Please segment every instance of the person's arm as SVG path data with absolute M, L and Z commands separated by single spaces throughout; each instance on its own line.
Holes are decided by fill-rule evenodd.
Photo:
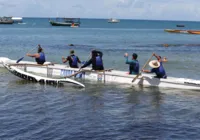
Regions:
M 68 58 L 62 57 L 62 62 L 65 63 L 70 59 L 67 57 Z
M 148 73 L 152 73 L 151 72 L 150 70 L 144 70 L 143 68 L 142 72 Z
M 128 53 L 125 53 L 124 55 L 125 59 L 125 63 L 128 64 L 135 64 L 135 61 L 129 60 L 128 59 Z
M 30 57 L 40 58 L 38 57 L 40 57 L 40 54 L 38 53 L 33 54 L 27 53 L 26 55 Z
M 81 62 L 79 58 L 78 56 L 77 59 L 78 63 L 82 63 Z
M 92 65 L 92 59 L 90 59 L 90 60 L 86 62 L 83 66 L 80 67 L 83 68 L 84 68 L 90 65 L 91 63 Z
M 160 57 L 154 53 L 153 52 L 153 56 L 155 56 L 158 61 L 161 62 L 162 61 Z
M 150 70 L 146 70 L 142 69 L 142 72 L 149 73 L 154 73 L 155 71 L 155 69 L 153 68 Z
M 128 57 L 125 57 L 126 61 L 124 62 L 127 64 L 135 64 L 135 61 L 129 60 L 128 61 Z

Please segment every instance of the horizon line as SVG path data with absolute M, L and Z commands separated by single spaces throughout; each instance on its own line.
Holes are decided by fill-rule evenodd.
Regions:
M 166 19 L 141 19 L 127 18 L 114 18 L 112 19 L 127 20 L 140 20 L 155 21 L 175 21 L 190 22 L 200 22 L 200 21 L 190 20 L 180 20 Z M 27 16 L 22 17 L 24 16 L 12 16 L 10 17 L 15 17 L 30 18 L 48 18 L 46 19 L 51 18 L 76 18 L 78 17 L 67 17 L 63 16 L 63 17 L 62 16 L 58 17 L 52 17 L 54 16 L 46 17 L 41 17 L 29 16 L 31 17 Z M 103 19 L 107 20 L 111 18 L 88 18 L 84 17 L 79 19 Z

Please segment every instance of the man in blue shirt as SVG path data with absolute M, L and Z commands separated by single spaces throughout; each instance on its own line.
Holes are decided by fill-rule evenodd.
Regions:
M 36 62 L 38 63 L 36 64 L 42 64 L 40 65 L 44 64 L 45 60 L 46 62 L 45 58 L 45 55 L 41 46 L 40 45 L 39 43 L 38 48 L 38 53 L 33 54 L 27 53 L 26 55 L 30 57 L 34 57 Z
M 94 50 L 91 52 L 91 56 L 90 60 L 85 63 L 81 68 L 84 68 L 90 65 L 91 63 L 92 65 L 92 69 L 95 70 L 104 70 L 103 61 L 102 56 L 103 58 L 103 53 L 100 51 Z
M 149 62 L 149 66 L 153 68 L 149 71 L 150 70 L 144 70 L 144 69 L 141 71 L 148 73 L 155 73 L 156 74 L 156 78 L 167 78 L 167 76 L 164 68 L 162 62 L 161 56 L 159 56 L 154 53 L 153 52 L 153 57 L 154 55 L 157 59 L 158 60 L 153 60 Z
M 135 53 L 132 54 L 132 60 L 128 60 L 128 53 L 125 53 L 124 56 L 126 60 L 125 63 L 128 64 L 129 64 L 129 74 L 138 74 L 139 72 L 139 63 L 137 59 L 137 54 Z
M 80 59 L 78 59 L 80 58 L 73 53 L 75 53 L 74 50 L 70 50 L 70 54 L 67 58 L 63 57 L 62 58 L 62 62 L 65 63 L 68 61 L 69 61 L 69 66 L 72 68 L 78 68 L 78 63 L 81 63 Z

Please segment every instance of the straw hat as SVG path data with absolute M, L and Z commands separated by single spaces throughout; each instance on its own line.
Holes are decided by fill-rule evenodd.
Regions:
M 153 68 L 158 68 L 160 66 L 160 62 L 157 60 L 153 60 L 149 62 L 149 66 Z

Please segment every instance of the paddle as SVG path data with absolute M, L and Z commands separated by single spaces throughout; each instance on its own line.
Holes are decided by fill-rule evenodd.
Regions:
M 47 66 L 54 65 L 54 63 L 44 64 L 31 64 L 25 63 L 21 63 L 19 64 L 8 64 L 11 66 L 26 66 L 24 65 L 29 66 L 37 66 L 35 67 L 40 66 Z
M 80 70 L 83 68 L 80 67 L 78 71 L 78 72 L 75 73 L 71 75 L 65 76 L 65 78 L 68 78 L 76 75 L 82 72 L 89 71 L 87 70 Z M 83 62 L 85 62 L 89 61 L 90 57 L 91 59 L 91 54 L 90 54 L 87 59 L 87 60 Z M 83 63 L 82 67 L 84 65 Z M 91 70 L 90 69 L 90 71 L 91 71 Z M 104 71 L 105 71 L 105 70 L 104 69 Z
M 82 67 L 88 60 L 89 62 L 89 60 L 91 57 L 91 55 L 89 55 L 86 61 L 82 61 Z M 82 68 L 80 67 L 78 71 L 80 74 L 79 70 L 80 72 Z M 84 62 L 84 63 L 83 64 L 83 62 Z
M 145 64 L 139 74 L 136 75 L 132 81 L 133 82 L 141 75 L 142 71 L 146 66 L 152 58 L 153 57 L 153 53 L 151 56 Z
M 26 55 L 22 57 L 15 62 L 18 63 L 22 60 L 23 60 Z M 35 47 L 28 52 L 28 53 L 32 52 L 36 47 Z M 38 46 L 37 45 L 37 47 L 38 47 Z
M 74 72 L 76 73 L 63 77 L 65 78 L 69 78 L 74 76 L 84 71 L 85 70 L 80 70 L 79 68 L 78 72 Z

